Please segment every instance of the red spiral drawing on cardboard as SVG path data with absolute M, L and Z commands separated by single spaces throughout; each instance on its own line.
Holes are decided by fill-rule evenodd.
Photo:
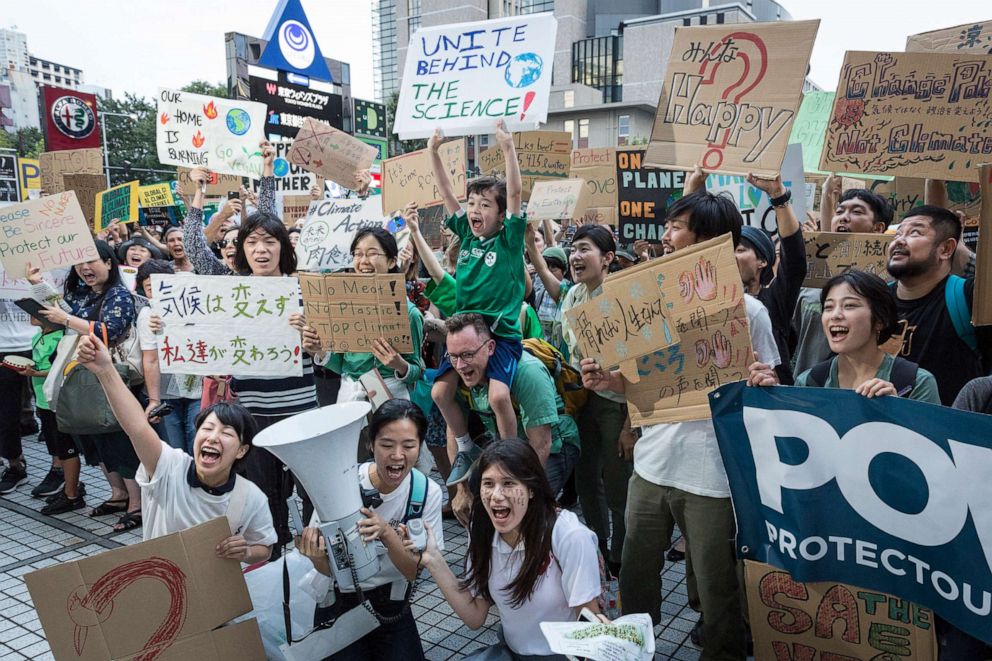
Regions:
M 187 602 L 186 575 L 178 565 L 164 558 L 154 557 L 118 566 L 105 574 L 89 587 L 80 586 L 70 594 L 67 600 L 67 613 L 74 623 L 74 647 L 77 654 L 81 656 L 86 642 L 89 628 L 105 622 L 113 612 L 115 597 L 135 582 L 144 579 L 159 580 L 167 589 L 170 596 L 170 605 L 165 619 L 147 641 L 142 649 L 132 658 L 136 661 L 151 661 L 159 656 L 175 641 L 184 625 L 187 612 Z

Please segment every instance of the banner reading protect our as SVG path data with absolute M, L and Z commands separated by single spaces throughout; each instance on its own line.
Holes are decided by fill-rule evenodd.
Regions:
M 992 643 L 992 479 L 992 417 L 893 397 L 866 398 L 848 390 L 786 387 L 756 388 L 741 382 L 722 387 L 709 395 L 712 415 L 729 481 L 738 525 L 738 555 L 786 570 L 796 581 L 837 581 L 884 592 L 930 608 L 961 630 Z

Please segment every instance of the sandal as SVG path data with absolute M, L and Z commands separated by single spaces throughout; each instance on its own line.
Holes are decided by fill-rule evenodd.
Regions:
M 114 532 L 122 532 L 131 530 L 142 526 L 142 517 L 141 510 L 139 509 L 132 512 L 125 513 L 113 527 Z
M 118 499 L 110 499 L 102 503 L 96 507 L 89 513 L 88 517 L 96 517 L 103 516 L 125 512 L 126 514 L 128 503 L 128 497 Z

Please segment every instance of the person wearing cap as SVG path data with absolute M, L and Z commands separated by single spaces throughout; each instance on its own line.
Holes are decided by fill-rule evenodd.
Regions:
M 117 249 L 117 255 L 122 265 L 130 266 L 135 268 L 139 267 L 144 263 L 153 259 L 163 259 L 164 255 L 157 247 L 141 236 L 135 236 L 120 245 Z
M 539 277 L 534 280 L 534 307 L 540 320 L 544 338 L 552 344 L 559 347 L 563 343 L 554 339 L 554 330 L 556 326 L 556 322 L 560 321 L 559 303 L 572 283 L 567 277 L 568 271 L 568 259 L 566 251 L 558 246 L 551 246 L 543 249 L 541 253 L 546 269 L 540 268 L 537 263 L 533 264 L 536 272 Z M 556 296 L 552 294 L 553 288 L 549 288 L 545 281 L 550 276 L 558 283 Z

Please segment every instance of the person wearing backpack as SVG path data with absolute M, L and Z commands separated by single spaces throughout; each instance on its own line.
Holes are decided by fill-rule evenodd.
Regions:
M 334 584 L 324 541 L 316 514 L 297 542 L 300 552 L 314 563 L 314 569 L 302 579 L 301 585 L 317 602 L 314 625 L 333 619 L 367 600 L 381 625 L 376 629 L 330 657 L 335 660 L 354 659 L 401 660 L 425 658 L 416 623 L 409 605 L 412 588 L 422 566 L 420 552 L 405 548 L 407 522 L 418 517 L 437 534 L 437 547 L 443 549 L 442 514 L 442 496 L 440 487 L 415 468 L 427 427 L 426 417 L 417 405 L 406 399 L 392 399 L 382 404 L 373 414 L 369 424 L 369 450 L 374 460 L 359 465 L 359 481 L 367 506 L 360 511 L 367 517 L 358 522 L 359 532 L 366 543 L 378 542 L 383 548 L 379 573 L 360 583 L 360 590 L 347 592 Z

